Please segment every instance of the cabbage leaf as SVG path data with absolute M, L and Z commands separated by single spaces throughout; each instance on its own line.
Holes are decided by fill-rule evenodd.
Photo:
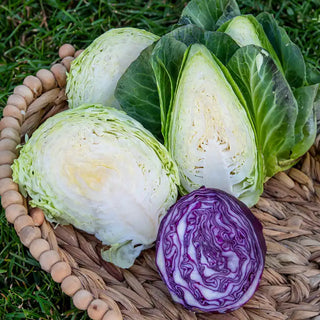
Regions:
M 284 28 L 280 27 L 272 15 L 268 13 L 264 12 L 258 15 L 256 19 L 262 26 L 266 35 L 268 38 L 279 58 L 287 80 L 291 86 L 296 88 L 300 87 L 304 85 L 306 81 L 306 67 L 302 53 L 299 47 L 291 41 L 289 37 Z
M 235 16 L 240 15 L 240 11 L 237 2 L 234 0 L 191 0 L 182 12 L 179 23 L 182 24 L 193 24 L 205 30 L 215 31 L 220 26 L 227 21 Z
M 313 109 L 317 86 L 298 89 L 295 96 L 290 87 L 283 74 L 268 53 L 263 49 L 252 45 L 240 48 L 228 62 L 227 66 L 238 85 L 246 100 L 254 123 L 257 136 L 258 146 L 263 154 L 267 176 L 272 177 L 275 173 L 289 168 L 310 148 L 314 140 L 316 131 L 313 126 L 315 117 Z

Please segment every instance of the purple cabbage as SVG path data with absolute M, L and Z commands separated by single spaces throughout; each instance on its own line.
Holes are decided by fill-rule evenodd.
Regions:
M 188 309 L 195 311 L 214 312 L 224 313 L 238 309 L 249 300 L 257 289 L 264 267 L 266 246 L 262 231 L 262 226 L 258 220 L 244 204 L 234 197 L 224 192 L 219 190 L 202 187 L 179 199 L 169 210 L 160 225 L 156 246 L 156 263 L 162 278 L 169 290 L 174 301 L 182 304 Z

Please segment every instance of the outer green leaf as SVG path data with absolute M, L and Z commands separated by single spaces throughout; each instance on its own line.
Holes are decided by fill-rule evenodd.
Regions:
M 161 133 L 161 124 L 160 113 L 159 98 L 156 86 L 155 77 L 150 62 L 151 54 L 155 45 L 153 44 L 145 49 L 140 55 L 130 66 L 120 79 L 115 92 L 115 96 L 124 111 L 142 124 L 147 129 L 153 133 L 159 140 L 163 140 Z
M 241 14 L 237 2 L 234 0 L 191 0 L 188 4 L 183 11 L 180 20 L 179 24 L 194 24 L 205 30 L 209 30 L 214 31 L 225 22 L 234 17 Z
M 252 44 L 263 48 L 268 51 L 268 52 L 274 60 L 280 70 L 282 70 L 281 63 L 275 51 L 267 37 L 262 27 L 253 15 L 245 15 L 236 17 L 222 25 L 218 30 L 218 31 L 226 33 L 233 38 L 240 47 Z
M 297 119 L 295 127 L 296 141 L 292 154 L 292 158 L 297 158 L 304 154 L 314 142 L 316 135 L 316 120 L 315 107 L 317 92 L 318 94 L 319 84 L 308 86 L 299 88 L 294 91 L 294 95 L 299 107 Z
M 192 24 L 187 24 L 189 25 L 182 26 L 175 29 L 166 35 L 164 36 L 170 36 L 183 43 L 188 46 L 195 43 L 202 43 L 204 40 L 204 30 L 201 28 L 197 26 Z
M 239 47 L 239 45 L 228 35 L 224 33 L 216 31 L 214 32 L 210 31 L 206 31 L 204 34 L 204 42 L 202 42 L 210 51 L 214 53 L 217 58 L 224 64 L 226 64 Z
M 316 118 L 317 128 L 317 134 L 319 134 L 320 132 L 320 85 L 319 83 L 319 88 L 316 96 L 314 102 L 314 110 Z
M 258 22 L 262 25 L 263 29 L 279 58 L 285 74 L 287 80 L 291 86 L 296 88 L 300 87 L 304 85 L 306 80 L 306 68 L 303 56 L 299 47 L 292 42 L 284 29 L 278 25 L 278 24 L 271 14 L 264 12 L 257 16 Z
M 187 46 L 173 37 L 169 35 L 161 38 L 155 47 L 152 56 L 151 63 L 156 78 L 156 82 L 159 94 L 161 115 L 162 133 L 166 143 L 166 133 L 169 120 L 167 118 L 168 111 L 172 102 L 178 76 L 183 59 L 184 54 L 187 49 Z
M 263 154 L 265 162 L 267 176 L 271 177 L 277 172 L 288 168 L 312 145 L 311 138 L 314 134 L 311 120 L 312 98 L 307 97 L 311 92 L 314 97 L 315 87 L 310 87 L 297 90 L 296 93 L 297 101 L 286 80 L 274 62 L 270 57 L 263 49 L 251 45 L 239 49 L 230 60 L 227 66 L 235 79 L 244 95 L 249 107 L 257 133 L 258 144 Z
M 313 66 L 312 66 L 309 64 L 306 69 L 307 69 L 306 75 L 307 77 L 307 83 L 310 85 L 320 83 L 320 69 L 318 69 Z

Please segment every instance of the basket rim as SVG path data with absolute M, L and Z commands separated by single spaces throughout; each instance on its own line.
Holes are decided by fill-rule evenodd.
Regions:
M 148 250 L 142 254 L 141 261 L 129 270 L 123 270 L 103 261 L 92 244 L 96 240 L 71 226 L 54 228 L 44 217 L 42 210 L 29 208 L 27 201 L 20 193 L 17 184 L 12 181 L 12 174 L 8 168 L 17 157 L 16 147 L 26 135 L 32 133 L 38 123 L 67 108 L 65 90 L 67 72 L 70 68 L 71 61 L 83 51 L 76 51 L 72 45 L 65 43 L 63 52 L 68 52 L 66 56 L 60 55 L 61 61 L 53 65 L 50 70 L 40 69 L 35 76 L 27 76 L 21 85 L 16 87 L 13 93 L 8 99 L 6 110 L 0 123 L 1 140 L 8 139 L 15 142 L 7 145 L 6 149 L 1 150 L 1 165 L 6 167 L 6 172 L 1 176 L 0 193 L 8 222 L 13 224 L 22 243 L 29 248 L 31 254 L 40 264 L 42 269 L 50 273 L 54 281 L 61 284 L 62 291 L 71 297 L 75 306 L 81 310 L 86 310 L 92 319 L 178 319 L 210 319 L 204 314 L 191 313 L 170 301 L 157 272 L 152 251 Z M 229 314 L 227 318 L 223 315 L 215 315 L 215 319 L 253 319 L 259 316 L 257 309 L 265 308 L 276 319 L 305 319 L 315 317 L 320 314 L 320 298 L 313 297 L 315 290 L 320 281 L 320 180 L 320 134 L 311 149 L 301 160 L 298 166 L 278 174 L 268 182 L 268 188 L 252 211 L 270 229 L 266 229 L 267 243 L 271 264 L 277 265 L 277 261 L 272 261 L 272 253 L 282 257 L 285 263 L 276 268 L 265 267 L 265 273 L 260 286 L 264 287 L 262 291 L 257 291 L 255 299 L 248 302 L 244 308 Z M 283 297 L 283 310 L 276 310 L 277 303 L 274 297 Z M 90 270 L 78 265 L 81 260 L 90 265 Z M 294 214 L 291 218 L 287 211 L 291 208 Z M 298 257 L 302 263 L 291 264 Z M 297 247 L 292 249 L 291 238 Z M 315 235 L 313 244 L 310 235 Z M 314 228 L 319 228 L 318 234 Z M 291 206 L 285 207 L 286 202 Z M 95 246 L 100 247 L 96 241 Z M 147 282 L 152 279 L 152 284 Z

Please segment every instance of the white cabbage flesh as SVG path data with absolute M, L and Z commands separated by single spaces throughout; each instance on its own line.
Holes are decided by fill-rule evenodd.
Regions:
M 31 196 L 30 204 L 44 209 L 47 218 L 52 221 L 64 224 L 71 224 L 80 229 L 93 234 L 105 244 L 113 246 L 102 255 L 108 260 L 121 267 L 130 267 L 142 249 L 150 247 L 156 238 L 160 221 L 177 197 L 178 172 L 166 149 L 146 130 L 137 122 L 123 113 L 114 109 L 96 106 L 84 106 L 79 108 L 66 111 L 48 119 L 33 135 L 22 149 L 19 158 L 13 163 L 14 181 L 18 183 L 21 190 Z
M 133 28 L 119 28 L 117 29 L 111 29 L 99 37 L 89 46 L 72 62 L 66 89 L 70 108 L 74 108 L 86 103 L 95 103 L 119 107 L 119 103 L 115 99 L 114 94 L 118 81 L 122 75 L 133 61 L 138 57 L 141 51 L 158 39 L 158 36 L 144 30 Z
M 263 46 L 259 38 L 259 36 L 255 27 L 251 22 L 246 16 L 239 16 L 232 19 L 224 32 L 226 33 L 233 38 L 240 47 L 253 44 L 259 46 L 259 47 L 263 47 Z
M 169 149 L 178 166 L 183 194 L 203 186 L 217 188 L 225 191 L 233 195 L 249 205 L 255 203 L 259 195 L 254 191 L 257 177 L 257 151 L 254 132 L 245 110 L 224 74 L 210 52 L 203 45 L 192 45 L 181 74 L 173 104 L 169 133 Z

